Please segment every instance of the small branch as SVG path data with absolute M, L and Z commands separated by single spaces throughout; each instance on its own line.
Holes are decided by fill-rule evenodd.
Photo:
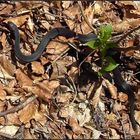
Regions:
M 96 34 L 96 31 L 90 23 L 86 16 L 85 16 L 84 12 L 81 1 L 79 1 L 77 2 L 80 8 L 81 13 L 84 19 L 88 26 L 92 29 L 95 34 Z
M 0 112 L 0 117 L 4 116 L 8 114 L 16 112 L 22 109 L 30 103 L 34 101 L 37 97 L 38 96 L 33 96 L 29 98 L 26 100 L 26 101 L 19 105 L 10 109 L 3 112 Z
M 121 38 L 116 41 L 117 44 L 121 42 L 123 40 L 129 35 L 133 32 L 139 29 L 140 29 L 140 26 L 139 26 L 135 27 L 135 28 L 130 30 L 122 36 L 121 37 Z
M 132 46 L 127 48 L 113 48 L 113 50 L 126 52 L 129 51 L 136 50 L 140 50 L 140 45 L 136 46 Z

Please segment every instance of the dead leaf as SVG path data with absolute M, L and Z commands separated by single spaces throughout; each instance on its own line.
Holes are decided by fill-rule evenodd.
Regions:
M 44 113 L 40 111 L 38 113 L 37 109 L 33 117 L 33 118 L 40 123 L 40 124 L 45 125 L 47 121 L 45 114 L 44 116 L 45 112 Z
M 5 108 L 6 103 L 2 101 L 0 101 L 0 112 L 2 112 L 6 109 Z
M 40 74 L 44 74 L 44 68 L 40 62 L 34 61 L 31 63 L 31 65 L 33 73 Z
M 65 10 L 66 9 L 71 5 L 72 5 L 74 1 L 64 1 L 62 2 L 62 6 Z
M 76 119 L 72 117 L 70 117 L 69 120 L 69 125 L 70 125 L 72 129 L 75 134 L 79 134 L 83 133 L 83 128 L 79 126 L 79 125 Z
M 136 19 L 127 19 L 123 21 L 113 25 L 113 31 L 119 32 L 123 32 L 129 30 L 131 26 L 131 28 L 133 28 L 139 25 L 140 23 L 140 18 Z
M 14 76 L 15 70 L 15 66 L 9 61 L 5 55 L 0 55 L 0 77 L 6 79 L 14 79 L 13 74 Z
M 125 106 L 121 104 L 121 101 L 120 103 L 116 102 L 115 102 L 113 106 L 113 110 L 116 112 L 120 111 L 126 108 L 125 107 Z
M 15 66 L 9 61 L 5 55 L 1 55 L 3 56 L 0 56 L 0 63 L 1 65 L 6 71 L 10 76 L 13 76 L 15 72 Z
M 0 40 L 1 43 L 3 48 L 7 47 L 6 46 L 6 34 L 4 33 L 2 33 Z
M 92 104 L 95 109 L 98 104 L 100 100 L 100 96 L 102 91 L 102 85 L 100 85 L 100 86 L 96 91 L 93 98 L 92 99 Z
M 21 110 L 18 112 L 19 118 L 20 121 L 25 124 L 30 121 L 33 117 L 37 109 L 37 107 L 35 103 L 31 103 L 29 104 Z
M 110 80 L 104 79 L 105 82 L 108 88 L 112 98 L 115 99 L 117 99 L 117 90 L 115 86 L 108 81 Z
M 64 37 L 59 37 L 59 39 L 49 42 L 48 46 L 47 47 L 46 53 L 56 55 L 56 56 L 59 55 L 65 51 L 68 47 L 68 45 L 64 43 L 61 43 L 61 41 L 64 42 L 66 41 L 66 38 Z M 48 54 L 48 59 L 53 60 L 51 57 L 53 56 L 49 55 Z
M 13 9 L 13 5 L 10 5 L 9 3 L 9 5 L 5 3 L 1 3 L 0 8 L 0 12 L 1 10 L 0 15 L 3 16 L 1 15 L 6 15 L 11 14 L 11 13 Z
M 0 126 L 0 133 L 3 133 L 8 135 L 13 136 L 15 135 L 19 128 L 18 126 L 13 125 L 7 126 L 9 125 L 6 126 L 2 127 L 4 126 Z
M 118 134 L 116 130 L 111 128 L 110 131 L 111 129 L 111 135 L 110 139 L 120 139 L 120 135 Z
M 53 90 L 57 88 L 60 84 L 58 80 L 54 80 L 48 81 L 49 80 L 44 80 L 42 85 L 45 89 L 45 87 L 48 88 L 52 93 L 53 91 Z
M 59 112 L 59 116 L 63 118 L 67 118 L 68 117 L 70 113 L 69 110 L 68 111 L 66 107 L 62 107 Z
M 110 114 L 106 114 L 106 119 L 108 119 L 110 121 L 117 122 L 117 116 L 113 113 L 111 112 Z
M 135 111 L 135 115 L 134 115 L 136 120 L 140 126 L 140 111 Z
M 94 14 L 102 14 L 104 9 L 103 6 L 103 2 L 101 1 L 96 1 L 94 5 L 94 9 L 93 7 L 94 11 Z
M 33 34 L 34 28 L 34 24 L 30 16 L 27 20 L 27 24 L 29 28 L 29 29 Z
M 74 112 L 75 104 L 70 104 L 68 107 L 67 105 L 61 108 L 59 112 L 59 115 L 62 117 L 67 118 L 69 116 L 77 118 L 75 117 L 77 116 L 75 110 Z
M 18 117 L 18 113 L 16 112 L 14 113 L 8 114 L 7 117 L 7 125 L 20 125 L 21 123 Z
M 25 129 L 23 133 L 24 133 L 24 139 L 35 139 L 35 137 L 33 137 L 29 129 Z
M 17 69 L 16 72 L 16 78 L 18 81 L 18 83 L 21 87 L 26 86 L 31 86 L 32 84 L 32 80 L 24 73 L 19 69 Z
M 79 126 L 84 126 L 84 124 L 87 124 L 85 123 L 90 122 L 91 118 L 90 109 L 86 108 L 85 108 L 82 113 L 80 113 L 78 114 L 77 112 L 77 119 L 79 123 Z
M 83 92 L 79 92 L 78 95 L 78 99 L 82 100 L 80 101 L 85 101 L 86 100 L 86 96 Z
M 56 99 L 58 101 L 56 102 L 62 103 L 66 103 L 70 102 L 71 97 L 72 99 L 72 94 L 69 92 L 65 92 L 67 93 L 59 94 Z
M 118 98 L 121 102 L 125 102 L 128 101 L 128 95 L 121 92 L 120 93 L 119 91 Z
M 0 117 L 0 125 L 3 125 L 4 126 L 6 122 L 4 117 Z
M 2 84 L 0 82 L 0 100 L 4 101 L 6 98 L 6 93 Z
M 43 100 L 47 102 L 52 98 L 52 95 L 48 89 L 49 88 L 44 88 L 41 86 L 40 85 L 39 83 L 38 85 L 28 86 L 29 85 L 23 86 L 23 90 L 24 89 L 28 92 L 30 92 L 36 95 Z
M 125 18 L 139 18 L 140 16 L 140 10 L 139 6 L 140 8 L 140 4 L 133 1 L 120 1 L 116 3 L 118 4 L 118 5 L 124 9 L 125 14 Z
M 93 128 L 92 132 L 93 131 L 92 139 L 99 139 L 101 134 L 101 132 Z
M 16 27 L 19 27 L 25 23 L 30 17 L 30 15 L 24 15 L 20 16 L 9 18 L 3 21 L 7 23 L 8 21 L 12 22 L 18 26 Z
M 71 68 L 68 72 L 68 75 L 74 79 L 74 81 L 77 80 L 78 76 L 78 67 L 74 66 L 71 66 Z

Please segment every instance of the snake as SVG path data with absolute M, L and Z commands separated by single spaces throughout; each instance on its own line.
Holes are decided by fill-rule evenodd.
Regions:
M 26 55 L 21 52 L 20 45 L 20 36 L 18 28 L 13 22 L 8 22 L 8 26 L 10 30 L 14 36 L 15 41 L 14 46 L 14 51 L 15 55 L 18 59 L 19 61 L 27 63 L 34 61 L 38 59 L 39 59 L 43 52 L 46 48 L 49 42 L 53 39 L 58 36 L 63 36 L 67 38 L 71 38 L 73 37 L 75 38 L 82 43 L 85 43 L 92 40 L 97 38 L 97 35 L 93 34 L 94 33 L 84 34 L 80 34 L 73 31 L 67 28 L 62 27 L 58 27 L 51 30 L 47 32 L 47 33 L 42 39 L 36 50 L 30 55 Z M 137 128 L 136 119 L 135 121 L 134 114 L 134 107 L 135 97 L 134 93 L 131 88 L 129 84 L 124 80 L 118 67 L 113 70 L 113 78 L 115 83 L 121 90 L 122 91 L 128 94 L 129 105 L 130 111 L 129 115 L 132 125 L 133 129 L 136 130 Z

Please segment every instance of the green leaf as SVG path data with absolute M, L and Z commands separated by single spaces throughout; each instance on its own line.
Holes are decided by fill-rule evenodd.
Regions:
M 119 64 L 117 64 L 113 58 L 108 56 L 106 57 L 105 58 L 107 62 L 107 66 L 106 64 L 102 69 L 107 72 L 111 71 L 116 68 Z
M 107 24 L 109 25 L 102 25 L 100 28 L 100 32 L 99 37 L 102 43 L 106 43 L 107 41 L 111 36 L 112 31 L 112 27 L 111 24 Z
M 95 49 L 99 49 L 99 48 L 101 44 L 101 43 L 99 39 L 95 39 L 95 40 L 90 41 L 85 44 L 88 45 L 90 48 Z

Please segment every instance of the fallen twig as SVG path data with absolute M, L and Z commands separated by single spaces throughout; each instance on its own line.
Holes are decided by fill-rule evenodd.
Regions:
M 30 103 L 34 101 L 37 97 L 38 96 L 33 96 L 29 98 L 26 100 L 26 101 L 19 105 L 8 110 L 1 112 L 0 113 L 0 117 L 4 116 L 8 114 L 16 112 L 20 110 L 26 106 Z
M 133 32 L 139 29 L 140 29 L 140 26 L 138 26 L 134 28 L 125 33 L 122 37 L 121 35 L 121 38 L 116 41 L 116 43 L 119 43 L 123 40 L 129 35 Z
M 94 32 L 96 35 L 96 31 L 90 23 L 86 16 L 85 16 L 84 12 L 81 1 L 78 1 L 78 4 L 80 8 L 81 13 L 84 19 L 87 24 Z

